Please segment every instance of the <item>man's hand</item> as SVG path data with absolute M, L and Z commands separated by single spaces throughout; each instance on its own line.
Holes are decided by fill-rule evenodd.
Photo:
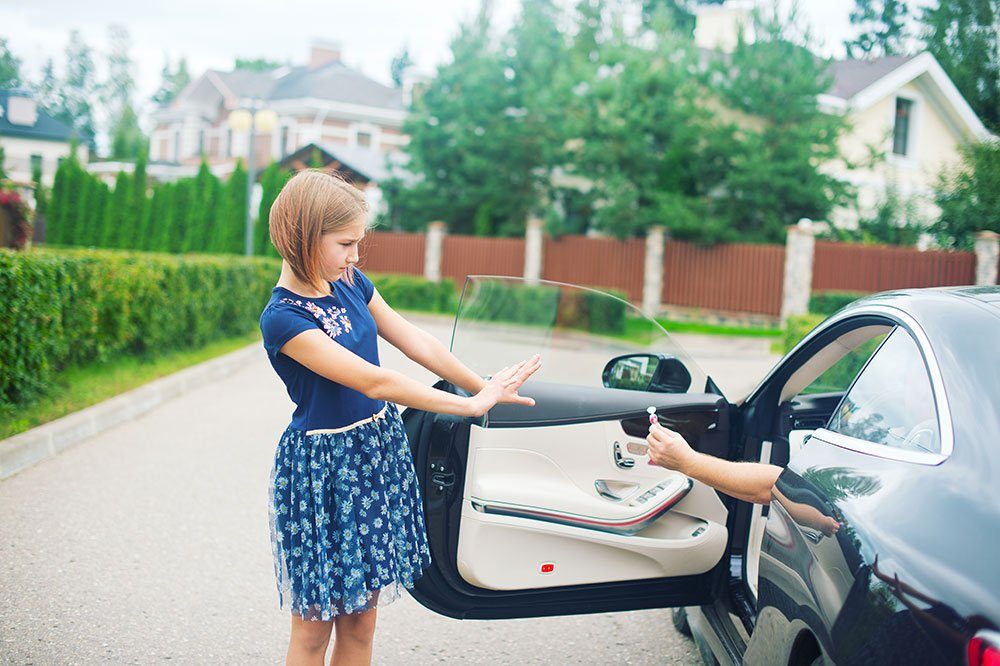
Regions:
M 658 424 L 650 424 L 649 433 L 646 439 L 649 447 L 648 452 L 651 464 L 686 473 L 692 460 L 697 454 L 680 434 Z

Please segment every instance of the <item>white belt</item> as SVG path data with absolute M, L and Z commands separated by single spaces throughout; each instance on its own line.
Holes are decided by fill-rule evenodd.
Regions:
M 319 429 L 306 431 L 305 435 L 328 434 L 332 434 L 344 432 L 374 421 L 378 419 L 384 418 L 389 403 L 387 402 L 379 412 L 370 417 L 340 428 L 330 429 Z

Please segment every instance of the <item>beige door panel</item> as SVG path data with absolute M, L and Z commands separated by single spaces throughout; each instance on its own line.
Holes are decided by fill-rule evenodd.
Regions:
M 630 468 L 617 465 L 613 453 L 616 441 L 623 451 L 645 441 L 626 435 L 617 421 L 531 428 L 471 428 L 463 510 L 458 547 L 459 572 L 469 583 L 490 589 L 510 590 L 697 574 L 707 572 L 720 560 L 726 546 L 726 509 L 713 490 L 678 473 L 647 464 L 648 456 L 626 453 L 634 462 Z M 621 499 L 611 499 L 600 492 L 610 490 Z

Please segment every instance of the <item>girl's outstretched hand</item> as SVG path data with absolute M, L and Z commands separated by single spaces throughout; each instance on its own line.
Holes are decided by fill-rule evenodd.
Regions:
M 536 403 L 532 398 L 518 395 L 518 390 L 524 382 L 540 368 L 541 364 L 540 353 L 515 365 L 506 367 L 495 374 L 487 382 L 485 386 L 474 398 L 477 403 L 476 415 L 483 415 L 496 404 L 518 404 L 528 406 L 532 406 Z

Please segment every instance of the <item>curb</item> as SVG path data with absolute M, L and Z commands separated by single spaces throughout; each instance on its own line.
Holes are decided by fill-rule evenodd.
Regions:
M 244 348 L 198 364 L 152 381 L 137 388 L 14 436 L 0 441 L 0 481 L 88 439 L 138 417 L 165 402 L 191 390 L 230 375 L 246 366 L 251 357 L 260 353 L 260 342 L 255 342 Z

